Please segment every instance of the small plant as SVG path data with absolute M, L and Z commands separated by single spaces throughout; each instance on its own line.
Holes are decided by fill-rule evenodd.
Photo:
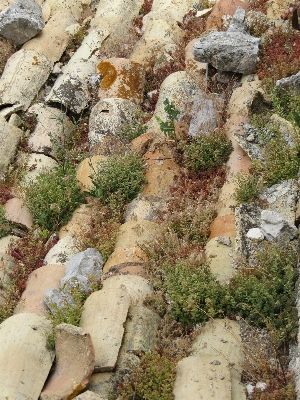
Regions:
M 164 109 L 167 114 L 168 120 L 165 122 L 161 120 L 161 118 L 155 115 L 156 120 L 159 122 L 161 131 L 167 136 L 170 136 L 171 138 L 175 138 L 175 127 L 174 123 L 178 120 L 178 116 L 180 113 L 180 111 L 176 109 L 174 104 L 170 103 L 168 99 L 166 98 L 163 103 L 165 105 Z
M 136 153 L 132 152 L 125 155 L 112 156 L 105 161 L 98 164 L 96 168 L 90 165 L 94 172 L 91 178 L 94 188 L 90 190 L 89 194 L 100 199 L 105 204 L 110 204 L 111 201 L 118 202 L 122 205 L 134 199 L 139 193 L 146 182 L 145 175 L 145 166 L 141 157 Z
M 11 232 L 11 226 L 8 220 L 6 219 L 5 214 L 5 210 L 3 206 L 1 204 L 0 206 L 0 238 L 2 238 L 10 234 Z
M 236 186 L 235 193 L 234 195 L 238 205 L 245 202 L 248 202 L 258 197 L 258 177 L 246 172 L 240 172 L 235 176 L 235 180 Z
M 137 112 L 135 116 L 135 120 L 132 124 L 127 123 L 123 124 L 120 134 L 121 138 L 125 138 L 126 142 L 130 142 L 134 139 L 140 136 L 146 132 L 147 131 L 147 127 L 143 124 L 143 121 L 147 114 L 141 112 Z
M 207 135 L 203 133 L 198 134 L 198 136 L 189 140 L 188 143 L 184 143 L 181 147 L 184 155 L 184 164 L 191 173 L 196 174 L 215 169 L 223 165 L 227 161 L 232 150 L 232 144 L 222 131 L 215 131 L 213 134 Z
M 40 227 L 46 229 L 50 232 L 57 229 L 68 221 L 76 207 L 82 202 L 83 196 L 77 183 L 75 167 L 69 166 L 65 172 L 59 165 L 57 168 L 50 172 L 40 174 L 35 181 L 32 181 L 27 185 L 23 189 L 25 197 L 25 201 L 34 218 L 34 222 Z
M 133 370 L 127 381 L 119 384 L 118 393 L 121 400 L 147 399 L 148 400 L 173 400 L 174 398 L 173 390 L 176 372 L 176 367 L 178 360 L 159 349 L 145 353 L 142 357 L 140 364 L 137 368 Z

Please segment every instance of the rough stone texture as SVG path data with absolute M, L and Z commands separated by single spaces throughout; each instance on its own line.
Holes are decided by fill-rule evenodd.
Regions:
M 298 182 L 295 180 L 288 180 L 272 186 L 265 191 L 259 198 L 268 202 L 268 208 L 272 211 L 280 213 L 283 217 L 286 220 L 293 225 L 295 223 L 297 206 L 299 195 L 298 196 L 299 190 Z
M 263 160 L 264 156 L 261 148 L 258 144 L 250 142 L 248 138 L 242 135 L 237 134 L 233 134 L 234 139 L 247 154 L 252 161 L 257 160 Z
M 50 10 L 50 15 L 52 15 L 58 12 L 62 12 L 65 8 L 71 11 L 73 16 L 77 21 L 81 19 L 83 20 L 89 9 L 89 5 L 91 4 L 91 0 L 47 0 L 43 2 L 43 11 L 47 8 L 51 9 Z
M 145 70 L 142 65 L 124 58 L 111 58 L 99 63 L 97 67 L 98 73 L 102 75 L 103 77 L 101 81 L 98 96 L 100 101 L 109 98 L 120 98 L 135 102 L 136 104 L 140 104 L 143 99 L 143 90 L 145 83 Z
M 143 0 L 134 0 L 136 1 L 128 0 L 117 0 L 112 3 L 111 0 L 102 0 L 98 6 L 95 16 L 92 22 L 92 27 L 106 25 L 111 21 L 115 22 L 113 24 L 109 24 L 109 28 L 114 29 L 112 28 L 118 29 L 116 25 L 124 25 L 129 24 L 133 17 L 138 15 L 140 9 L 143 3 Z
M 12 399 L 38 400 L 40 394 L 51 367 L 54 357 L 54 351 L 50 351 L 46 346 L 47 335 L 51 333 L 52 329 L 51 324 L 46 318 L 32 313 L 22 313 L 11 317 L 5 320 L 0 326 L 0 340 L 1 344 L 0 361 L 0 391 L 2 397 L 4 393 L 11 394 Z
M 24 203 L 22 199 L 20 198 L 15 198 L 17 197 L 11 199 L 6 202 L 4 207 L 5 209 L 5 216 L 8 221 L 19 224 L 26 227 L 26 228 L 31 229 L 33 226 L 33 217 L 28 208 Z
M 151 132 L 147 132 L 143 134 L 132 140 L 130 145 L 131 149 L 141 155 L 144 155 L 147 150 L 153 141 L 154 137 L 153 133 Z
M 269 241 L 277 241 L 284 240 L 293 239 L 298 229 L 291 223 L 284 219 L 282 215 L 276 212 L 267 210 L 262 210 L 261 213 L 261 227 L 260 225 L 261 230 L 264 235 L 265 239 Z
M 56 356 L 55 369 L 48 379 L 44 388 L 41 394 L 41 400 L 54 400 L 71 399 L 81 392 L 87 385 L 94 369 L 95 355 L 94 349 L 90 334 L 85 332 L 83 329 L 67 324 L 61 324 L 55 327 L 55 350 Z
M 97 165 L 103 161 L 107 160 L 107 156 L 96 155 L 92 157 L 90 157 L 85 159 L 78 165 L 76 175 L 78 181 L 83 191 L 86 190 L 86 191 L 91 190 L 94 186 L 90 177 L 92 175 L 94 175 L 94 170 L 98 171 L 97 170 Z
M 132 221 L 124 223 L 120 228 L 117 237 L 115 245 L 115 250 L 121 248 L 128 248 L 140 245 L 146 242 L 150 242 L 154 238 L 160 233 L 160 228 L 157 223 L 145 220 L 138 220 L 136 221 Z
M 182 42 L 183 36 L 183 32 L 179 27 L 177 23 L 170 14 L 170 10 L 162 12 L 157 11 L 148 13 L 143 19 L 143 36 L 137 43 L 129 59 L 147 67 L 154 58 L 155 62 L 155 68 L 161 67 L 168 64 L 168 63 L 178 48 L 178 44 Z
M 96 71 L 96 67 L 99 62 L 99 58 L 93 53 L 100 48 L 103 42 L 108 36 L 110 32 L 103 30 L 96 30 L 90 32 L 84 39 L 82 43 L 70 60 L 67 65 L 62 68 L 62 74 L 57 79 L 54 85 L 46 99 L 49 102 L 58 102 L 63 104 L 76 113 L 80 113 L 83 109 L 87 107 L 90 99 L 91 101 L 91 95 L 88 89 L 89 82 L 93 88 L 93 81 L 90 80 L 90 75 L 95 77 Z M 97 78 L 95 84 L 98 84 Z
M 73 284 L 70 282 L 78 282 L 81 288 L 88 292 L 91 288 L 89 278 L 93 278 L 97 281 L 100 280 L 102 275 L 103 261 L 101 254 L 97 250 L 92 248 L 88 248 L 72 257 L 69 261 L 66 268 L 66 273 L 64 277 L 61 281 L 61 286 L 68 284 Z
M 110 277 L 103 281 L 103 289 L 107 290 L 124 289 L 126 290 L 130 297 L 131 304 L 134 305 L 142 306 L 144 299 L 152 293 L 152 287 L 145 278 L 139 276 L 129 275 L 120 275 L 118 276 L 114 276 Z
M 125 334 L 123 346 L 124 350 L 131 353 L 138 355 L 142 353 L 150 350 L 159 345 L 157 335 L 158 327 L 161 321 L 161 319 L 157 314 L 143 306 L 132 306 L 129 308 L 128 317 L 125 326 Z
M 94 213 L 96 213 L 98 209 L 96 203 L 96 206 L 91 204 L 82 204 L 75 210 L 69 222 L 59 230 L 59 236 L 60 240 L 66 236 L 72 236 L 75 238 L 79 238 L 84 232 L 88 231 L 91 220 L 93 217 Z
M 294 147 L 295 143 L 295 135 L 297 138 L 297 132 L 293 124 L 285 119 L 276 114 L 273 114 L 270 119 L 270 121 L 279 131 L 283 136 L 286 142 L 290 147 Z
M 12 242 L 16 242 L 19 238 L 19 237 L 13 235 L 9 235 L 0 239 L 0 253 L 6 253 L 8 250 L 9 246 Z
M 152 12 L 154 12 L 159 11 L 163 16 L 165 12 L 169 11 L 171 16 L 173 20 L 182 22 L 182 20 L 184 16 L 189 10 L 192 6 L 194 4 L 195 4 L 193 0 L 154 0 L 153 3 L 152 8 Z
M 109 276 L 117 274 L 127 274 L 138 275 L 146 277 L 146 273 L 143 267 L 143 263 L 147 260 L 147 256 L 143 250 L 138 246 L 132 246 L 134 247 L 117 248 L 110 256 L 104 266 L 103 271 L 104 274 L 108 274 Z
M 124 123 L 132 123 L 138 107 L 132 101 L 116 98 L 110 98 L 98 102 L 92 109 L 89 122 L 90 126 L 89 135 L 89 143 L 91 147 L 101 142 L 105 136 L 116 136 L 119 134 Z
M 59 264 L 60 265 L 66 266 L 70 259 L 75 256 L 78 252 L 78 244 L 75 238 L 71 236 L 67 235 L 58 241 L 49 251 L 45 257 L 43 263 L 45 265 Z
M 231 19 L 238 7 L 243 7 L 241 8 L 247 9 L 247 1 L 243 0 L 220 0 L 213 5 L 212 10 L 206 21 L 206 30 L 214 29 L 217 30 L 224 29 L 223 18 L 224 15 L 229 16 Z
M 291 4 L 289 0 L 268 0 L 267 3 L 268 7 L 267 8 L 267 17 L 269 20 L 273 20 L 280 19 L 282 15 L 288 8 L 290 4 Z
M 214 319 L 207 323 L 201 330 L 198 336 L 194 339 L 192 349 L 192 356 L 199 356 L 208 355 L 213 356 L 212 361 L 216 360 L 227 367 L 230 372 L 231 382 L 231 400 L 245 400 L 246 398 L 243 385 L 241 383 L 241 374 L 239 366 L 240 366 L 243 360 L 243 354 L 240 335 L 240 328 L 238 322 L 225 319 Z M 209 376 L 216 371 L 211 371 L 211 368 L 215 369 L 218 365 L 214 364 L 205 364 L 208 366 L 207 375 Z M 203 397 L 203 399 L 208 399 L 209 397 L 207 392 L 207 397 Z M 208 385 L 205 387 L 209 389 Z
M 284 89 L 289 90 L 296 91 L 294 92 L 300 93 L 300 70 L 298 73 L 289 77 L 281 79 L 276 81 L 276 86 Z
M 215 356 L 211 355 L 204 355 L 200 356 L 190 356 L 179 361 L 176 372 L 176 378 L 173 392 L 175 396 L 175 400 L 179 400 L 183 399 L 188 400 L 208 399 L 223 400 L 232 400 L 231 383 L 230 371 L 226 366 L 226 361 L 216 365 L 211 365 L 211 363 L 215 361 Z
M 146 220 L 153 221 L 157 215 L 157 211 L 163 209 L 163 202 L 158 198 L 154 196 L 146 196 L 144 197 L 140 196 L 132 201 L 132 202 L 128 204 L 124 219 L 125 222 L 134 221 L 142 219 Z
M 48 265 L 37 269 L 31 273 L 27 281 L 26 288 L 21 297 L 20 301 L 14 311 L 14 314 L 25 313 L 34 313 L 43 316 L 48 317 L 47 308 L 44 303 L 44 294 L 47 290 L 55 288 L 59 288 L 60 284 L 60 279 L 64 276 L 65 272 L 65 267 L 61 265 Z
M 34 154 L 36 153 L 29 154 L 27 153 L 23 155 L 26 159 L 26 173 L 24 177 L 22 178 L 21 183 L 26 185 L 28 183 L 35 180 L 40 174 L 45 172 L 49 172 L 54 169 L 57 165 L 57 163 L 53 158 L 46 156 L 43 154 Z
M 219 281 L 223 283 L 230 281 L 235 272 L 233 264 L 234 258 L 236 255 L 233 248 L 219 242 L 217 237 L 209 240 L 205 247 L 206 255 L 208 261 L 210 266 L 210 270 Z
M 211 133 L 219 126 L 220 122 L 220 118 L 223 106 L 223 103 L 217 95 L 206 94 L 204 90 L 200 92 L 197 92 L 192 111 L 192 118 L 191 120 L 188 134 L 192 136 L 196 136 L 200 132 L 207 134 Z
M 42 18 L 42 10 L 40 5 L 34 0 L 16 0 L 13 4 L 0 13 L 0 35 L 8 39 L 13 40 L 18 46 L 29 40 L 44 28 L 45 24 Z
M 41 33 L 36 37 L 32 39 L 23 45 L 23 49 L 28 50 L 37 51 L 41 53 L 54 63 L 60 59 L 67 46 L 70 35 L 66 32 L 66 28 L 70 25 L 76 23 L 76 21 L 69 10 L 62 10 L 53 15 L 50 19 Z M 52 71 L 53 66 L 52 64 L 51 71 Z
M 6 122 L 5 118 L 0 116 L 0 177 L 3 178 L 7 167 L 13 159 L 19 142 L 21 138 L 22 131 L 16 127 Z
M 56 108 L 46 106 L 45 104 L 40 103 L 36 103 L 28 109 L 28 112 L 37 115 L 37 124 L 35 130 L 29 137 L 28 144 L 31 148 L 33 152 L 43 153 L 46 155 L 54 156 L 59 147 L 65 141 L 72 135 L 72 130 L 74 133 L 74 125 L 64 112 Z
M 33 50 L 28 50 L 22 49 L 10 56 L 0 80 L 0 105 L 16 105 L 22 108 L 27 109 L 48 77 L 52 69 L 53 65 L 52 61 L 40 52 Z
M 251 36 L 243 32 L 240 26 L 244 27 L 243 22 L 244 17 L 238 9 L 235 14 L 227 32 L 214 32 L 206 36 L 201 37 L 194 45 L 194 56 L 197 61 L 203 62 L 207 62 L 211 64 L 220 71 L 230 71 L 245 74 L 250 74 L 254 72 L 257 60 L 259 48 L 260 39 Z
M 256 240 L 260 241 L 264 239 L 264 235 L 261 230 L 262 229 L 256 228 L 252 228 L 247 232 L 246 237 L 252 240 Z
M 188 43 L 185 49 L 185 55 L 186 71 L 193 80 L 197 83 L 199 87 L 203 88 L 206 87 L 207 83 L 206 79 L 207 63 L 203 63 L 199 62 L 194 59 L 193 51 L 193 47 L 195 43 L 198 39 L 193 39 L 192 41 Z
M 86 331 L 90 333 L 95 350 L 95 371 L 110 371 L 115 368 L 124 333 L 124 325 L 127 316 L 130 303 L 130 297 L 125 289 L 103 289 L 93 293 L 89 296 L 84 305 L 84 309 L 81 317 L 80 326 Z
M 74 400 L 105 400 L 104 397 L 101 396 L 91 391 L 87 391 L 75 397 Z
M 184 70 L 169 75 L 163 82 L 160 88 L 160 91 L 154 114 L 164 121 L 167 121 L 167 115 L 164 109 L 165 105 L 164 104 L 165 99 L 168 98 L 170 103 L 173 103 L 180 112 L 179 118 L 179 122 L 189 123 L 191 119 L 191 109 L 193 109 L 194 103 L 200 99 L 202 93 L 197 85 Z M 147 124 L 149 130 L 152 130 L 160 132 L 160 127 L 154 115 Z

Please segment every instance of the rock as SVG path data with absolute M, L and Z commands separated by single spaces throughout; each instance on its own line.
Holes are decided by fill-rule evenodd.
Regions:
M 226 366 L 225 362 L 212 367 L 211 363 L 215 356 L 207 355 L 203 355 L 201 356 L 190 356 L 179 361 L 177 365 L 175 382 L 173 392 L 175 396 L 175 400 L 179 400 L 183 399 L 188 400 L 205 399 L 212 398 L 220 400 L 232 400 L 230 371 Z
M 63 312 L 70 306 L 74 306 L 75 302 L 73 297 L 68 290 L 62 290 L 61 288 L 57 289 L 51 289 L 47 290 L 44 294 L 44 302 L 46 306 L 50 311 L 52 315 L 55 315 L 59 309 L 63 310 Z
M 87 191 L 91 190 L 94 186 L 91 179 L 91 176 L 94 175 L 94 170 L 98 170 L 97 169 L 98 164 L 102 161 L 106 161 L 108 157 L 100 155 L 95 155 L 95 156 L 84 159 L 78 166 L 77 168 L 76 177 L 83 191 Z
M 269 28 L 270 24 L 268 21 L 267 17 L 263 12 L 259 11 L 252 11 L 252 10 L 246 13 L 245 22 L 248 30 L 254 32 L 256 31 L 259 35 L 257 36 L 261 36 Z
M 106 400 L 103 397 L 93 392 L 88 390 L 81 394 L 75 397 L 74 400 Z
M 101 48 L 103 42 L 108 36 L 110 32 L 103 30 L 96 30 L 90 32 L 84 39 L 82 43 L 70 60 L 67 65 L 62 68 L 62 74 L 57 79 L 54 85 L 46 99 L 49 102 L 57 102 L 63 104 L 75 113 L 79 113 L 88 106 L 88 104 L 91 99 L 91 94 L 89 90 L 89 76 L 96 74 L 96 67 L 99 62 L 99 60 L 95 54 L 95 51 Z
M 286 90 L 293 91 L 299 94 L 300 92 L 300 70 L 298 73 L 289 77 L 280 79 L 276 81 L 276 87 L 278 87 Z
M 193 51 L 193 47 L 195 43 L 198 39 L 193 39 L 192 41 L 188 43 L 185 49 L 185 55 L 186 71 L 193 80 L 197 83 L 199 87 L 201 87 L 205 88 L 207 85 L 207 81 L 206 72 L 208 67 L 207 63 L 203 63 L 199 62 L 194 59 Z
M 45 24 L 42 18 L 42 10 L 40 5 L 34 0 L 16 0 L 13 4 L 0 13 L 0 35 L 8 39 L 13 40 L 18 46 L 29 40 L 44 28 Z
M 256 228 L 252 228 L 247 232 L 246 237 L 252 240 L 262 241 L 264 239 L 264 235 L 261 230 L 262 229 Z
M 13 270 L 16 265 L 16 263 L 13 257 L 6 253 L 0 253 L 0 278 L 2 282 L 5 282 L 9 279 L 8 278 L 7 274 L 11 271 Z
M 18 128 L 6 122 L 5 118 L 0 116 L 0 177 L 3 178 L 6 170 L 9 165 L 12 161 L 16 153 L 17 147 L 22 135 L 22 131 Z
M 139 276 L 129 275 L 121 275 L 117 276 L 113 276 L 108 278 L 103 281 L 103 289 L 107 290 L 124 289 L 126 290 L 130 297 L 131 305 L 135 305 L 142 306 L 144 300 L 151 294 L 153 290 L 147 279 Z
M 18 236 L 10 235 L 7 236 L 0 239 L 0 253 L 4 253 L 8 252 L 10 244 L 16 242 L 19 238 Z
M 91 284 L 90 279 L 97 281 L 101 280 L 103 264 L 103 260 L 101 254 L 95 249 L 89 248 L 72 257 L 69 261 L 66 268 L 66 272 L 64 277 L 61 281 L 61 286 L 70 284 L 72 287 L 72 282 L 79 283 L 80 287 L 87 292 L 91 289 Z
M 267 16 L 268 20 L 274 20 L 281 19 L 282 15 L 288 8 L 290 4 L 291 4 L 289 0 L 274 0 L 266 2 L 268 6 L 267 9 Z
M 280 133 L 286 141 L 287 145 L 291 147 L 292 149 L 295 145 L 295 134 L 297 137 L 297 132 L 295 129 L 294 125 L 289 121 L 283 118 L 276 114 L 273 114 L 270 119 L 270 122 L 274 125 L 275 129 L 278 129 Z
M 128 100 L 115 98 L 110 98 L 98 102 L 92 109 L 90 117 L 89 143 L 91 147 L 101 142 L 105 136 L 117 136 L 120 132 L 124 123 L 132 124 L 134 121 L 134 117 L 137 111 L 137 106 L 132 102 Z
M 72 14 L 77 21 L 82 20 L 83 20 L 85 15 L 86 15 L 92 0 L 62 0 L 64 1 L 58 0 L 47 0 L 43 2 L 43 12 L 46 7 L 51 9 L 50 10 L 50 15 L 52 15 L 56 13 L 62 12 L 66 9 L 71 11 Z
M 14 314 L 25 313 L 34 313 L 43 316 L 48 317 L 48 312 L 47 308 L 44 303 L 44 295 L 47 290 L 55 288 L 59 288 L 60 284 L 60 279 L 64 276 L 65 272 L 65 267 L 61 265 L 48 265 L 39 268 L 32 272 L 29 277 L 26 284 L 26 288 L 22 295 L 20 300 L 17 306 L 14 311 Z
M 191 119 L 191 109 L 193 109 L 195 102 L 199 101 L 203 95 L 203 93 L 196 84 L 185 71 L 179 71 L 169 75 L 163 82 L 160 88 L 160 91 L 154 114 L 164 121 L 166 121 L 168 117 L 164 109 L 165 107 L 164 102 L 166 98 L 180 111 L 179 118 L 179 122 L 189 123 Z M 151 130 L 160 132 L 160 127 L 154 115 L 147 124 L 148 130 L 151 131 Z M 193 123 L 197 125 L 197 121 Z
M 218 238 L 214 238 L 208 241 L 205 247 L 206 258 L 209 263 L 211 271 L 216 278 L 216 279 L 223 283 L 228 283 L 235 273 L 234 264 L 234 258 L 236 255 L 232 247 L 219 242 Z
M 239 30 L 241 26 L 244 26 L 242 21 L 243 19 L 244 13 L 238 9 L 235 14 L 227 32 L 214 32 L 206 36 L 200 37 L 193 47 L 194 51 L 194 56 L 197 61 L 204 62 L 208 62 L 220 71 L 230 71 L 245 74 L 252 74 L 255 70 L 259 48 L 260 39 L 246 34 Z
M 179 49 L 179 45 L 182 41 L 184 36 L 183 32 L 179 27 L 176 21 L 172 18 L 170 10 L 162 12 L 158 11 L 148 13 L 143 19 L 143 36 L 136 44 L 133 51 L 130 56 L 130 60 L 136 62 L 145 66 L 145 67 L 150 66 L 152 60 L 155 60 L 154 70 L 155 69 L 165 66 L 173 59 L 172 55 Z
M 54 159 L 43 154 L 34 154 L 36 153 L 29 154 L 27 153 L 23 155 L 26 159 L 26 172 L 25 176 L 21 180 L 21 184 L 26 186 L 29 183 L 36 180 L 36 179 L 40 174 L 52 171 L 58 164 Z M 19 152 L 19 158 L 22 156 Z
M 183 0 L 179 2 L 175 0 L 156 0 L 153 4 L 151 11 L 152 12 L 159 12 L 163 17 L 166 12 L 170 12 L 170 15 L 173 20 L 177 21 L 182 22 L 184 15 L 189 11 L 191 7 L 194 3 L 190 0 Z
M 71 236 L 67 235 L 61 239 L 52 247 L 44 258 L 43 265 L 48 265 L 57 264 L 65 266 L 69 262 L 71 258 L 78 254 L 78 244 L 75 238 Z
M 216 238 L 217 242 L 230 247 L 232 246 L 231 238 L 227 236 L 219 236 Z
M 92 374 L 94 369 L 95 355 L 94 349 L 90 334 L 85 332 L 83 329 L 67 324 L 61 324 L 55 327 L 55 346 L 56 360 L 54 370 L 50 375 L 40 396 L 40 400 L 57 400 L 74 398 L 78 394 L 86 387 Z
M 37 51 L 21 49 L 12 55 L 8 60 L 0 80 L 0 106 L 7 105 L 15 105 L 26 110 L 28 108 L 40 89 L 47 79 L 53 67 L 52 61 L 43 54 Z
M 216 95 L 212 94 L 213 95 L 206 94 L 205 90 L 197 93 L 196 99 L 195 99 L 192 111 L 192 116 L 188 133 L 191 136 L 197 136 L 199 132 L 203 133 L 208 134 L 212 133 L 219 125 L 221 121 L 220 120 L 223 104 L 220 98 Z
M 294 238 L 297 231 L 297 227 L 284 219 L 282 215 L 276 212 L 267 210 L 261 210 L 261 220 L 262 220 L 260 228 L 266 240 L 271 241 L 276 241 L 292 239 Z
M 93 28 L 97 27 L 106 26 L 113 32 L 115 27 L 115 31 L 121 26 L 122 28 L 130 24 L 131 20 L 136 16 L 137 16 L 142 5 L 142 0 L 135 1 L 129 0 L 117 0 L 112 3 L 110 0 L 104 0 L 99 3 L 95 16 L 91 24 Z
M 80 326 L 86 331 L 90 333 L 95 349 L 95 372 L 100 372 L 111 371 L 115 368 L 124 333 L 124 325 L 127 316 L 130 303 L 130 297 L 125 289 L 103 289 L 93 293 L 89 296 L 84 305 L 84 309 L 81 317 Z
M 31 313 L 22 313 L 13 316 L 5 320 L 0 326 L 0 340 L 1 344 L 0 361 L 0 392 L 3 399 L 18 399 L 38 400 L 38 399 L 48 375 L 54 358 L 54 351 L 48 349 L 46 345 L 47 337 L 52 331 L 51 323 L 44 317 Z
M 76 21 L 69 10 L 61 10 L 61 11 L 52 16 L 41 33 L 36 37 L 32 39 L 23 45 L 23 49 L 28 50 L 37 51 L 43 54 L 52 62 L 51 72 L 53 68 L 53 63 L 59 61 L 68 44 L 70 36 L 66 31 L 66 28 L 70 25 L 76 23 Z
M 206 21 L 206 31 L 211 29 L 220 30 L 224 30 L 224 21 L 223 16 L 227 16 L 232 18 L 238 7 L 243 7 L 241 8 L 247 9 L 247 1 L 241 0 L 220 0 L 213 5 L 212 10 Z
M 9 200 L 5 203 L 5 216 L 7 220 L 14 223 L 19 224 L 27 228 L 27 229 L 31 229 L 33 226 L 33 217 L 28 208 L 24 203 L 24 201 L 20 198 L 15 197 Z
M 211 376 L 214 382 L 216 377 L 214 373 L 216 372 L 218 365 L 221 367 L 225 365 L 230 374 L 230 378 L 228 378 L 228 374 L 219 374 L 225 377 L 221 380 L 217 373 L 217 381 L 219 384 L 219 378 L 222 382 L 227 381 L 227 388 L 231 385 L 231 396 L 227 399 L 234 400 L 245 400 L 246 398 L 244 388 L 241 382 L 241 371 L 239 367 L 243 361 L 243 351 L 241 341 L 239 324 L 235 321 L 233 321 L 226 319 L 215 319 L 210 321 L 202 328 L 200 333 L 196 337 L 193 342 L 191 356 L 200 357 L 201 360 L 203 356 L 211 356 L 207 363 L 204 364 L 204 368 L 206 368 L 207 376 Z M 209 383 L 210 379 L 206 380 L 207 384 L 204 386 L 209 389 Z M 203 396 L 204 399 L 209 398 L 208 394 Z M 213 361 L 221 362 L 219 364 Z M 218 395 L 215 399 L 219 399 Z
M 63 111 L 53 107 L 49 107 L 41 103 L 36 103 L 28 109 L 28 112 L 37 115 L 37 124 L 33 132 L 29 137 L 28 144 L 31 148 L 33 152 L 43 153 L 47 155 L 55 156 L 65 141 L 67 141 L 75 131 L 74 125 L 68 117 Z
M 138 305 L 140 306 L 130 306 L 127 319 L 125 326 L 125 332 L 124 342 L 122 348 L 125 351 L 138 355 L 139 355 L 143 352 L 145 352 L 150 350 L 159 345 L 157 335 L 158 327 L 161 321 L 161 319 L 157 314 L 150 310 L 145 307 Z
M 294 224 L 297 217 L 296 213 L 298 200 L 299 196 L 299 188 L 297 180 L 287 180 L 274 185 L 267 189 L 264 193 L 260 195 L 260 198 L 268 203 L 268 207 L 270 211 L 274 211 L 281 214 L 285 220 L 292 224 Z
M 243 135 L 238 134 L 234 133 L 233 136 L 234 139 L 247 154 L 252 161 L 257 160 L 264 160 L 264 156 L 263 152 L 261 148 L 258 144 L 253 143 L 248 140 L 248 138 Z
M 128 204 L 124 220 L 126 222 L 139 220 L 140 219 L 152 221 L 157 217 L 157 211 L 162 209 L 163 207 L 162 201 L 160 199 L 153 196 L 146 196 L 144 197 L 140 196 L 132 201 L 132 202 Z
M 138 275 L 143 277 L 147 276 L 146 272 L 144 268 L 144 263 L 147 259 L 147 256 L 143 250 L 138 246 L 132 246 L 134 247 L 117 248 L 110 256 L 105 264 L 102 272 L 108 276 L 119 274 L 123 274 Z
M 153 141 L 153 136 L 152 132 L 147 132 L 143 134 L 132 140 L 130 146 L 132 151 L 134 151 L 139 154 L 142 155 L 144 155 Z
M 102 75 L 98 96 L 100 101 L 109 98 L 120 98 L 128 100 L 138 104 L 140 104 L 143 99 L 143 90 L 145 83 L 145 70 L 142 65 L 124 58 L 111 58 L 99 63 L 97 67 L 98 73 Z
M 88 232 L 89 230 L 90 224 L 94 217 L 94 214 L 99 211 L 99 206 L 96 204 L 82 204 L 75 210 L 69 222 L 59 230 L 59 236 L 60 240 L 66 236 L 71 236 L 80 241 L 80 238 L 83 232 Z

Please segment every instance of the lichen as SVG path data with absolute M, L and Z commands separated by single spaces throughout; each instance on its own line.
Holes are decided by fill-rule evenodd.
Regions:
M 100 89 L 107 90 L 115 81 L 117 77 L 117 71 L 115 67 L 109 62 L 105 61 L 106 62 L 100 62 L 97 67 L 98 73 L 103 75 L 103 78 L 100 85 Z

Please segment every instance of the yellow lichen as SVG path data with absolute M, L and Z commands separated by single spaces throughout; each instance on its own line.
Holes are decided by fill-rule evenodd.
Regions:
M 103 75 L 103 78 L 100 85 L 100 89 L 106 90 L 107 89 L 114 83 L 117 77 L 117 71 L 115 67 L 109 62 L 105 61 L 106 62 L 100 62 L 97 67 L 98 73 Z

